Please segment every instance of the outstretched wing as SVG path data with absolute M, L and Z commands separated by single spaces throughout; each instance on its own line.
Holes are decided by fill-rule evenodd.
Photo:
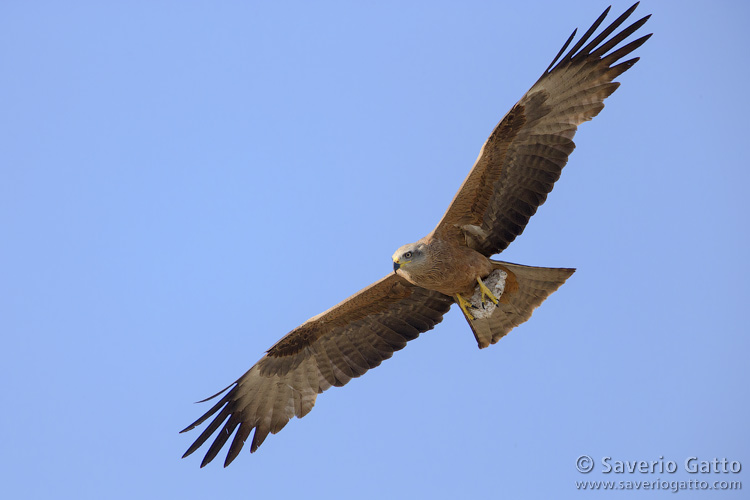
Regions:
M 302 417 L 312 409 L 318 394 L 332 386 L 341 386 L 378 365 L 421 333 L 431 329 L 440 322 L 454 301 L 451 297 L 412 285 L 393 273 L 366 288 L 325 312 L 309 320 L 282 338 L 247 372 L 234 383 L 210 399 L 230 389 L 208 412 L 181 432 L 189 431 L 216 414 L 213 420 L 184 454 L 183 458 L 193 453 L 220 429 L 202 462 L 201 467 L 213 460 L 236 429 L 224 465 L 229 465 L 237 456 L 254 428 L 250 452 L 255 452 L 269 433 L 278 433 L 293 416 Z
M 561 58 L 575 36 L 575 30 L 542 76 L 498 124 L 484 145 L 472 169 L 433 234 L 442 239 L 465 241 L 468 246 L 488 256 L 501 252 L 523 231 L 530 218 L 544 202 L 575 147 L 573 140 L 578 125 L 596 116 L 604 107 L 603 101 L 620 86 L 614 79 L 635 64 L 637 57 L 614 65 L 642 44 L 652 35 L 643 36 L 609 53 L 646 22 L 650 16 L 646 16 L 609 38 L 639 5 L 635 4 L 593 39 L 589 40 L 607 15 L 609 8 L 603 13 L 577 43 Z

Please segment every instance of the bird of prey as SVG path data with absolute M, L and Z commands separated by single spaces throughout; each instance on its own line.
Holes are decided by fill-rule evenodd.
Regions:
M 466 318 L 481 349 L 487 347 L 530 318 L 532 311 L 569 278 L 575 269 L 532 267 L 489 259 L 502 251 L 520 234 L 539 206 L 543 204 L 575 147 L 573 140 L 578 125 L 596 116 L 604 107 L 603 101 L 620 86 L 613 80 L 635 64 L 638 57 L 620 62 L 652 36 L 648 34 L 621 46 L 622 42 L 641 27 L 650 15 L 617 32 L 636 7 L 636 3 L 597 35 L 593 35 L 608 14 L 609 7 L 566 53 L 576 34 L 575 30 L 538 80 L 499 122 L 481 149 L 479 156 L 449 207 L 433 231 L 419 241 L 399 248 L 393 255 L 393 272 L 291 331 L 268 350 L 264 356 L 241 377 L 209 400 L 229 390 L 214 406 L 182 432 L 189 431 L 215 415 L 213 419 L 182 457 L 192 454 L 218 431 L 201 464 L 201 468 L 213 460 L 234 433 L 224 465 L 233 462 L 254 429 L 250 450 L 254 453 L 270 433 L 278 433 L 293 416 L 301 418 L 312 409 L 318 394 L 333 386 L 339 386 L 375 367 L 420 334 L 433 328 L 456 302 Z

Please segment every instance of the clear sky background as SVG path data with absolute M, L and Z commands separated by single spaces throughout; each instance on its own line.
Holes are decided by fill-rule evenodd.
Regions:
M 427 234 L 439 220 L 494 125 L 539 76 L 575 26 L 585 30 L 608 4 L 599 1 L 575 2 L 37 2 L 5 1 L 0 8 L 0 169 L 0 306 L 2 405 L 0 467 L 5 498 L 584 498 L 575 480 L 741 480 L 750 489 L 748 266 L 748 3 L 736 1 L 644 1 L 633 18 L 654 13 L 642 33 L 655 32 L 599 117 L 579 128 L 576 150 L 555 189 L 524 232 L 499 259 L 531 265 L 577 267 L 577 273 L 524 324 L 491 348 L 479 351 L 467 323 L 455 307 L 440 325 L 363 377 L 321 395 L 314 410 L 223 470 L 220 459 L 200 471 L 201 453 L 179 460 L 198 433 L 177 434 L 210 406 L 192 404 L 234 381 L 287 331 L 391 271 L 392 251 Z M 601 459 L 674 461 L 680 466 L 675 474 L 602 474 Z M 682 464 L 690 456 L 741 461 L 740 474 L 687 475 Z M 585 453 L 596 461 L 593 473 L 579 474 L 574 462 Z M 716 492 L 684 491 L 678 498 L 713 498 Z M 638 492 L 630 498 L 651 498 L 672 493 Z M 631 2 L 615 1 L 612 14 L 623 12 Z M 740 498 L 742 492 L 722 492 L 720 498 Z

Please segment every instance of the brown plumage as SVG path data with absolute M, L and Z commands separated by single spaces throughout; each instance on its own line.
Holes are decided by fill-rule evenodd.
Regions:
M 631 67 L 638 58 L 618 62 L 650 38 L 648 34 L 619 48 L 615 48 L 646 22 L 648 16 L 612 35 L 636 8 L 637 3 L 595 37 L 591 38 L 606 16 L 609 8 L 566 54 L 575 31 L 537 82 L 502 119 L 483 146 L 477 160 L 437 227 L 421 241 L 400 248 L 394 255 L 394 272 L 319 315 L 315 316 L 282 338 L 244 375 L 213 398 L 229 390 L 209 411 L 181 432 L 188 431 L 215 417 L 183 456 L 189 456 L 219 430 L 200 466 L 208 464 L 233 435 L 224 466 L 232 462 L 254 430 L 250 451 L 255 451 L 270 433 L 279 432 L 293 416 L 302 417 L 312 409 L 318 394 L 332 386 L 340 386 L 378 365 L 423 332 L 433 328 L 454 303 L 472 294 L 481 281 L 497 270 L 505 273 L 504 289 L 496 306 L 487 317 L 473 318 L 469 307 L 462 307 L 480 348 L 496 342 L 514 327 L 527 320 L 535 308 L 573 273 L 573 269 L 540 268 L 489 260 L 491 256 L 504 250 L 523 230 L 554 185 L 575 146 L 572 140 L 579 125 L 599 114 L 604 100 L 620 85 L 612 80 Z

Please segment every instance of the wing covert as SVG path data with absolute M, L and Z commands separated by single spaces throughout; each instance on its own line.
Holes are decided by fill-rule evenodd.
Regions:
M 449 309 L 453 302 L 451 297 L 415 286 L 395 274 L 391 274 L 296 328 L 280 340 L 243 376 L 211 399 L 229 390 L 209 411 L 181 432 L 189 431 L 212 417 L 212 421 L 184 454 L 183 458 L 195 452 L 219 429 L 201 464 L 201 468 L 213 460 L 235 431 L 224 465 L 229 465 L 236 457 L 254 429 L 250 452 L 257 450 L 269 433 L 279 432 L 294 415 L 301 418 L 311 410 L 318 394 L 332 386 L 339 386 L 375 367 L 424 331 L 432 329 Z
M 603 101 L 616 90 L 620 83 L 612 81 L 638 61 L 638 57 L 615 64 L 644 43 L 651 35 L 646 35 L 607 54 L 646 22 L 650 16 L 646 16 L 609 38 L 639 5 L 635 4 L 589 42 L 590 38 L 606 17 L 609 7 L 569 51 L 565 51 L 575 37 L 575 30 L 542 76 L 497 125 L 483 146 L 474 165 L 442 219 L 433 232 L 438 238 L 459 240 L 487 256 L 501 252 L 523 231 L 530 218 L 546 200 L 575 146 L 573 139 L 579 125 L 597 115 L 604 107 Z

